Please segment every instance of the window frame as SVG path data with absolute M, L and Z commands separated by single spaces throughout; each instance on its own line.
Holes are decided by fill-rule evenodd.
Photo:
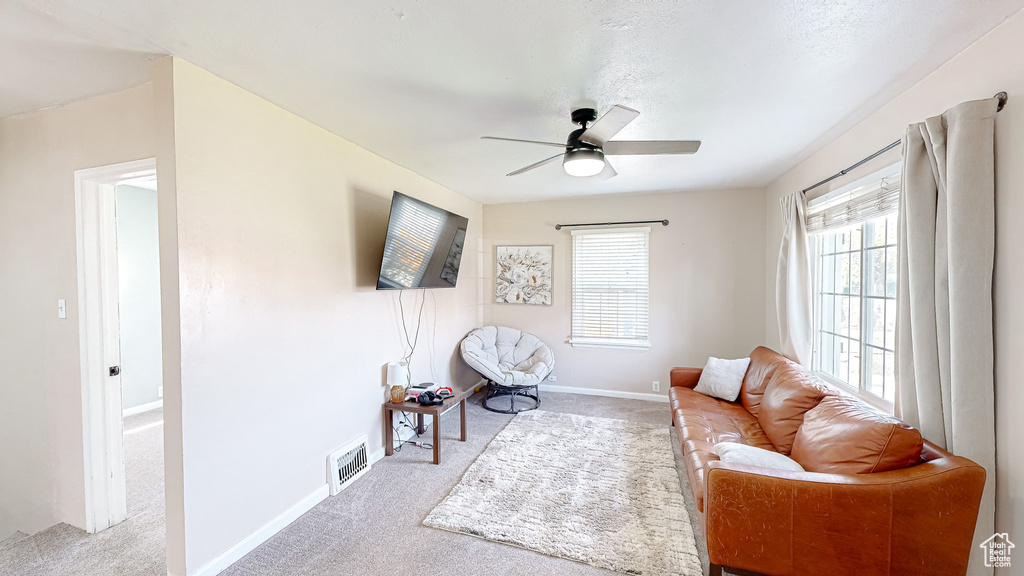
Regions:
M 575 348 L 597 348 L 642 351 L 650 349 L 650 227 L 618 227 L 614 228 L 590 228 L 573 230 L 571 235 L 570 262 L 571 277 L 570 288 L 570 336 L 568 343 Z M 643 338 L 610 338 L 577 334 L 577 302 L 577 251 L 576 237 L 580 236 L 610 234 L 620 234 L 622 233 L 633 233 L 642 234 L 644 238 L 645 274 L 643 287 L 646 294 L 644 306 L 644 323 Z
M 865 343 L 865 331 L 869 329 L 870 307 L 865 304 L 870 300 L 893 301 L 893 314 L 898 315 L 898 287 L 891 298 L 888 294 L 888 286 L 884 288 L 885 296 L 868 296 L 864 273 L 867 250 L 878 249 L 885 253 L 891 248 L 895 250 L 896 264 L 896 278 L 898 283 L 899 232 L 897 223 L 897 240 L 891 244 L 887 235 L 882 246 L 866 248 L 866 235 L 863 230 L 864 224 L 889 215 L 885 213 L 843 228 L 812 232 L 810 245 L 812 284 L 813 343 L 811 369 L 814 374 L 835 387 L 844 394 L 856 397 L 873 407 L 888 414 L 894 414 L 895 403 L 872 392 L 866 382 L 865 375 L 870 373 L 869 352 L 873 349 L 881 349 L 884 357 L 885 352 L 893 352 L 893 362 L 895 362 L 895 334 L 892 349 L 885 348 L 885 337 L 881 347 Z M 859 331 L 857 340 L 859 351 L 859 383 L 856 387 L 819 369 L 821 360 L 821 331 L 822 321 L 821 310 L 822 292 L 820 266 L 823 237 L 827 234 L 837 233 L 862 227 L 861 240 L 859 249 L 860 269 L 859 292 L 855 294 L 842 294 L 838 296 L 858 296 L 860 303 Z M 827 204 L 861 187 L 872 185 L 894 177 L 898 179 L 902 169 L 902 162 L 897 162 L 833 191 L 808 201 L 808 212 L 813 212 L 813 208 L 821 204 Z M 883 329 L 889 312 L 883 307 Z M 895 398 L 895 389 L 898 384 L 894 377 L 893 382 Z M 898 222 L 898 209 L 888 214 L 895 214 Z M 832 294 L 838 294 L 834 287 Z
M 881 216 L 846 228 L 815 234 L 811 251 L 812 256 L 814 334 L 812 360 L 812 373 L 846 393 L 856 397 L 890 414 L 894 412 L 894 403 L 871 391 L 869 378 L 871 371 L 870 350 L 881 350 L 885 361 L 885 352 L 891 352 L 895 362 L 895 338 L 893 342 L 893 349 L 886 348 L 884 335 L 881 347 L 865 340 L 865 331 L 870 329 L 871 307 L 866 304 L 871 301 L 893 302 L 893 313 L 897 299 L 896 294 L 889 296 L 888 286 L 883 284 L 884 296 L 870 295 L 868 288 L 869 280 L 864 273 L 868 251 L 878 251 L 885 255 L 893 248 L 898 259 L 898 241 L 890 243 L 887 230 L 884 244 L 867 247 L 867 234 L 864 228 L 869 224 L 886 216 Z M 857 343 L 859 383 L 855 386 L 820 369 L 822 359 L 821 336 L 822 332 Z M 836 286 L 832 292 L 823 293 L 820 265 L 822 257 L 830 255 L 837 257 L 845 254 L 858 254 L 860 259 L 860 270 L 859 289 L 857 293 L 841 293 Z M 845 296 L 859 298 L 858 339 L 822 329 L 822 298 L 825 294 L 837 298 Z M 862 230 L 859 248 L 840 252 L 836 250 L 823 255 L 822 246 L 826 234 L 839 234 L 858 228 Z M 883 303 L 883 331 L 888 315 L 888 308 Z M 883 363 L 883 380 L 885 372 Z

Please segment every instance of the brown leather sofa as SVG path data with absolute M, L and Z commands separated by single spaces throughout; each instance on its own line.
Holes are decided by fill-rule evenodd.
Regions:
M 677 367 L 671 371 L 670 403 L 694 498 L 706 539 L 713 574 L 721 574 L 722 566 L 772 575 L 856 576 L 965 575 L 986 472 L 971 460 L 953 455 L 924 440 L 914 428 L 837 393 L 799 365 L 765 347 L 754 349 L 737 402 L 729 402 L 694 392 L 702 369 Z M 739 442 L 786 454 L 804 466 L 803 473 L 721 462 L 712 447 L 720 442 Z

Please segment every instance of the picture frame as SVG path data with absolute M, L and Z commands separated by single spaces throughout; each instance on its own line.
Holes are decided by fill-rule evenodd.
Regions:
M 495 283 L 495 303 L 538 305 L 552 305 L 552 267 L 553 245 L 497 245 L 495 253 L 496 270 Z

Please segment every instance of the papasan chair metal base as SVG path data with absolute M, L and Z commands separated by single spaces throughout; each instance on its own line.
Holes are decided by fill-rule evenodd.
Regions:
M 513 328 L 497 326 L 486 326 L 471 331 L 463 340 L 460 346 L 463 358 L 469 366 L 482 375 L 488 381 L 488 389 L 483 405 L 487 410 L 507 414 L 536 409 L 540 403 L 538 386 L 551 372 L 554 367 L 554 358 L 551 349 L 534 335 Z
M 540 403 L 538 386 L 536 384 L 532 385 L 516 386 L 499 386 L 489 381 L 486 395 L 483 401 L 483 407 L 489 411 L 508 414 L 514 414 L 524 411 L 534 410 L 539 407 Z M 508 397 L 510 400 L 510 405 L 508 410 L 498 408 L 490 404 L 494 398 Z M 516 407 L 516 398 L 519 397 L 525 399 L 526 405 L 521 404 L 519 408 Z M 529 393 L 531 390 L 533 394 Z

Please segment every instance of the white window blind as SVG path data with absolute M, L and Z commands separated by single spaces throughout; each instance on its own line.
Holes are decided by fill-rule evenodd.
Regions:
M 896 174 L 842 193 L 833 198 L 826 197 L 817 202 L 812 201 L 807 211 L 806 220 L 807 232 L 813 234 L 852 226 L 896 212 L 898 208 L 900 187 L 900 175 Z
M 572 322 L 570 343 L 574 345 L 648 348 L 649 268 L 649 227 L 578 230 L 572 231 Z
M 383 261 L 381 276 L 398 285 L 407 288 L 419 285 L 440 234 L 445 216 L 444 212 L 425 204 L 399 195 L 393 205 Z

